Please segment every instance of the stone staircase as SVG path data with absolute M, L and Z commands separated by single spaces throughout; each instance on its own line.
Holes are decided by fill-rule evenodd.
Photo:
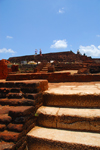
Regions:
M 64 92 L 64 87 L 61 93 L 61 88 L 55 92 L 54 89 L 51 91 L 45 91 L 44 96 L 44 106 L 42 106 L 38 109 L 36 113 L 37 115 L 37 126 L 36 126 L 27 134 L 28 142 L 28 149 L 31 150 L 83 150 L 100 150 L 100 89 L 96 89 L 97 88 L 90 85 L 90 89 L 89 90 L 84 92 L 85 88 L 85 85 L 84 88 L 81 85 L 79 88 L 75 87 L 74 86 L 74 90 L 75 91 L 71 90 L 73 86 L 70 88 L 70 92 L 69 89 L 69 85 L 67 88 L 66 92 Z M 100 88 L 100 84 L 97 86 Z M 80 90 L 80 88 L 83 88 L 83 89 Z
M 43 69 L 39 72 L 48 72 L 48 67 L 52 64 L 48 63 L 42 68 Z

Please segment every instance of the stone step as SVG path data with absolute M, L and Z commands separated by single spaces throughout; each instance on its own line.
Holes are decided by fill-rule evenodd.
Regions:
M 42 69 L 42 71 L 48 71 L 48 69 Z
M 14 98 L 20 99 L 23 98 L 23 93 L 8 93 L 7 96 L 7 98 L 11 99 Z
M 3 106 L 7 105 L 12 106 L 33 106 L 38 102 L 42 101 L 42 99 L 37 99 L 33 100 L 29 99 L 22 98 L 24 99 L 10 99 L 4 98 L 6 99 L 0 99 L 0 104 Z
M 16 80 L 14 79 L 13 78 L 14 74 L 13 73 L 12 78 L 11 80 L 13 81 L 4 81 L 0 82 L 0 87 L 5 88 L 11 88 L 9 89 L 16 88 L 24 88 L 22 87 L 27 88 L 28 86 L 28 89 L 38 89 L 42 91 L 49 89 L 48 88 L 48 81 L 46 80 L 33 80 L 29 81 L 31 80 L 26 80 L 26 79 L 22 81 L 14 81 Z M 27 73 L 23 74 L 22 78 L 20 79 L 22 80 L 25 75 L 29 75 L 27 76 L 30 77 L 28 76 L 33 74 L 25 74 Z M 19 76 L 20 78 L 20 73 Z
M 31 130 L 27 135 L 28 143 L 28 150 L 34 150 L 32 149 L 39 150 L 90 150 L 88 149 L 95 150 L 100 150 L 100 134 L 95 133 L 79 132 L 63 130 L 55 129 L 45 128 L 36 126 L 36 127 Z
M 65 108 L 49 107 L 41 106 L 37 111 L 36 113 L 38 117 L 38 121 L 37 122 L 39 126 L 49 127 L 52 128 L 56 128 L 70 130 L 84 131 L 95 132 L 100 133 L 100 109 L 81 109 L 69 108 Z
M 69 93 L 68 95 L 68 92 L 60 94 L 59 95 L 59 91 L 58 90 L 58 94 L 46 92 L 45 91 L 43 97 L 44 101 L 44 105 L 49 106 L 67 107 L 80 108 L 100 108 L 100 93 L 80 93 L 74 94 L 76 93 Z

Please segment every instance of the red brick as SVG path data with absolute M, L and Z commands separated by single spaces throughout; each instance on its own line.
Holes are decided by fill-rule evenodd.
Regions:
M 12 98 L 19 98 L 19 99 L 23 97 L 23 94 L 21 93 L 8 93 L 7 96 L 9 99 Z
M 0 114 L 0 123 L 7 123 L 11 122 L 12 118 L 9 116 L 7 115 L 9 114 Z
M 15 118 L 15 116 L 13 119 L 14 123 L 18 124 L 22 124 L 27 122 L 29 119 L 34 118 L 34 116 L 35 112 L 33 113 L 29 114 L 31 115 L 25 116 L 20 116 Z
M 0 106 L 0 114 L 8 114 L 10 110 L 13 106 Z
M 0 150 L 15 150 L 13 148 L 15 144 L 12 142 L 6 142 L 2 141 L 1 143 L 0 141 Z
M 11 123 L 7 125 L 7 129 L 11 131 L 15 131 L 20 132 L 23 130 L 23 124 L 13 124 Z
M 15 142 L 19 139 L 20 135 L 20 133 L 7 131 L 5 130 L 4 132 L 0 132 L 0 139 L 4 140 L 5 141 L 11 141 Z
M 33 94 L 27 93 L 23 95 L 25 96 L 23 97 L 34 100 L 36 99 L 40 99 L 42 97 L 42 93 L 33 93 L 35 94 L 31 93 Z
M 6 129 L 6 125 L 4 124 L 0 124 L 0 131 L 4 131 Z
M 23 99 L 0 99 L 0 103 L 1 105 L 5 105 L 18 106 L 34 106 L 37 101 L 37 100 Z
M 12 116 L 23 116 L 31 114 L 33 111 L 34 113 L 34 107 L 32 106 L 15 106 L 14 108 L 14 105 L 10 111 L 9 110 L 9 115 Z

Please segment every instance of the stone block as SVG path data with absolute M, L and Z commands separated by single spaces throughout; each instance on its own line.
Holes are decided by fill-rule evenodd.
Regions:
M 0 104 L 3 105 L 17 106 L 34 106 L 35 104 L 38 100 L 22 99 L 0 99 Z
M 16 124 L 10 123 L 7 125 L 7 129 L 10 131 L 21 132 L 23 129 L 23 124 Z
M 0 139 L 4 140 L 5 141 L 9 141 L 16 142 L 19 138 L 20 133 L 15 132 L 11 132 L 6 130 L 4 132 L 0 132 Z
M 12 118 L 9 116 L 7 115 L 9 114 L 0 114 L 0 123 L 6 123 L 6 124 L 10 122 L 11 122 Z
M 7 142 L 1 141 L 0 144 L 0 150 L 14 150 L 14 148 L 13 148 L 15 144 L 12 142 Z
M 12 116 L 25 116 L 31 114 L 33 111 L 34 113 L 34 107 L 32 106 L 13 106 L 11 110 L 9 111 L 9 115 Z
M 23 93 L 8 93 L 7 96 L 7 98 L 11 99 L 14 98 L 12 99 L 16 98 L 19 99 L 23 98 Z

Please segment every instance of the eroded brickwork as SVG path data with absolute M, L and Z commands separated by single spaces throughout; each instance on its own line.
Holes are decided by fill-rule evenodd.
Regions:
M 24 150 L 26 146 L 27 142 L 26 141 L 26 134 L 35 126 L 36 118 L 35 113 L 37 109 L 37 108 L 41 106 L 43 102 L 42 93 L 44 90 L 48 89 L 48 81 L 46 80 L 38 80 L 36 81 L 32 80 L 30 81 L 25 81 L 7 82 L 0 82 L 0 150 L 6 150 L 4 149 L 11 150 Z
M 11 69 L 6 66 L 9 64 L 10 64 L 10 62 L 6 60 L 2 59 L 1 61 L 0 59 L 0 79 L 6 79 L 7 76 L 10 71 L 11 73 Z

